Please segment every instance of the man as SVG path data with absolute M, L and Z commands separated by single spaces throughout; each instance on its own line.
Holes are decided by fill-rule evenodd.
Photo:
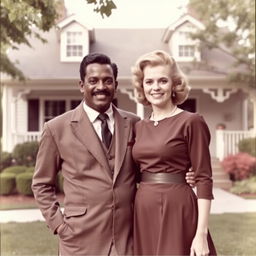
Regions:
M 80 66 L 80 90 L 85 98 L 78 107 L 46 123 L 44 129 L 38 153 L 32 187 L 35 197 L 49 228 L 59 236 L 59 252 L 61 256 L 88 255 L 133 255 L 132 233 L 133 213 L 133 203 L 136 186 L 135 174 L 137 169 L 133 161 L 131 152 L 134 139 L 133 126 L 139 119 L 136 115 L 119 109 L 111 104 L 117 88 L 117 67 L 108 57 L 102 54 L 90 54 L 85 56 Z M 56 177 L 60 170 L 64 178 L 64 213 L 60 211 L 60 206 L 56 198 Z M 103 116 L 98 114 L 107 114 Z

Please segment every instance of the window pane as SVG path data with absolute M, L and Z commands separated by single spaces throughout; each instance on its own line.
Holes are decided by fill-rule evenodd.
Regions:
M 28 102 L 28 131 L 39 131 L 39 100 L 37 99 L 29 99 Z
M 55 100 L 49 101 L 51 100 L 46 100 L 44 103 L 45 111 L 44 116 L 44 120 L 45 122 L 52 119 L 53 118 L 65 112 L 66 110 L 66 104 L 64 100 Z
M 179 45 L 179 56 L 182 57 L 194 57 L 195 55 L 195 46 L 193 45 Z

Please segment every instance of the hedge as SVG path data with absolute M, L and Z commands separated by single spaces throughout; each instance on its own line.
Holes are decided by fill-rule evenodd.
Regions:
M 16 176 L 16 188 L 18 192 L 19 193 L 23 195 L 27 195 L 32 196 L 33 194 L 32 189 L 31 189 L 33 173 L 29 172 L 24 172 L 26 173 L 22 173 Z
M 11 173 L 16 175 L 26 172 L 27 168 L 26 166 L 22 166 L 18 165 L 16 166 L 12 166 L 4 169 L 3 172 L 4 173 Z
M 240 141 L 239 140 L 238 147 L 240 152 L 244 152 L 249 154 L 255 157 L 256 157 L 256 137 L 252 138 L 247 138 Z
M 26 172 L 29 172 L 34 173 L 35 167 L 33 166 L 29 167 L 27 167 Z
M 31 166 L 35 165 L 37 153 L 38 152 L 39 144 L 37 141 L 32 141 L 30 142 L 26 142 L 19 144 L 16 145 L 13 151 L 13 158 L 16 160 L 17 164 L 22 165 Z
M 57 187 L 59 192 L 63 193 L 64 192 L 63 189 L 63 177 L 61 172 L 59 172 L 57 178 Z
M 1 173 L 0 176 L 0 194 L 3 195 L 9 195 L 13 193 L 15 189 L 15 174 L 11 173 Z

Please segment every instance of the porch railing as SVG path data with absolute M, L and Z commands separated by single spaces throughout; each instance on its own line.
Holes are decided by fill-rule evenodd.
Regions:
M 226 130 L 222 130 L 218 129 L 220 130 L 216 130 L 216 156 L 221 160 L 227 156 L 231 154 L 235 154 L 239 152 L 238 145 L 239 141 L 246 138 L 254 137 L 256 136 L 256 132 L 252 130 L 246 131 L 238 131 Z
M 43 132 L 28 132 L 24 133 L 14 133 L 13 136 L 13 143 L 14 141 L 13 145 L 17 145 L 16 144 L 25 142 L 30 141 L 39 141 L 41 137 L 41 133 Z

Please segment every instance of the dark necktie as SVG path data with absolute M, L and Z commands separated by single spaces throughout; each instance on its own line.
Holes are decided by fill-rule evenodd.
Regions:
M 100 113 L 98 117 L 101 121 L 101 123 L 102 121 L 101 126 L 102 142 L 105 144 L 106 148 L 109 148 L 111 142 L 112 136 L 112 135 L 108 127 L 107 121 L 108 117 L 108 115 L 104 113 L 105 114 Z

